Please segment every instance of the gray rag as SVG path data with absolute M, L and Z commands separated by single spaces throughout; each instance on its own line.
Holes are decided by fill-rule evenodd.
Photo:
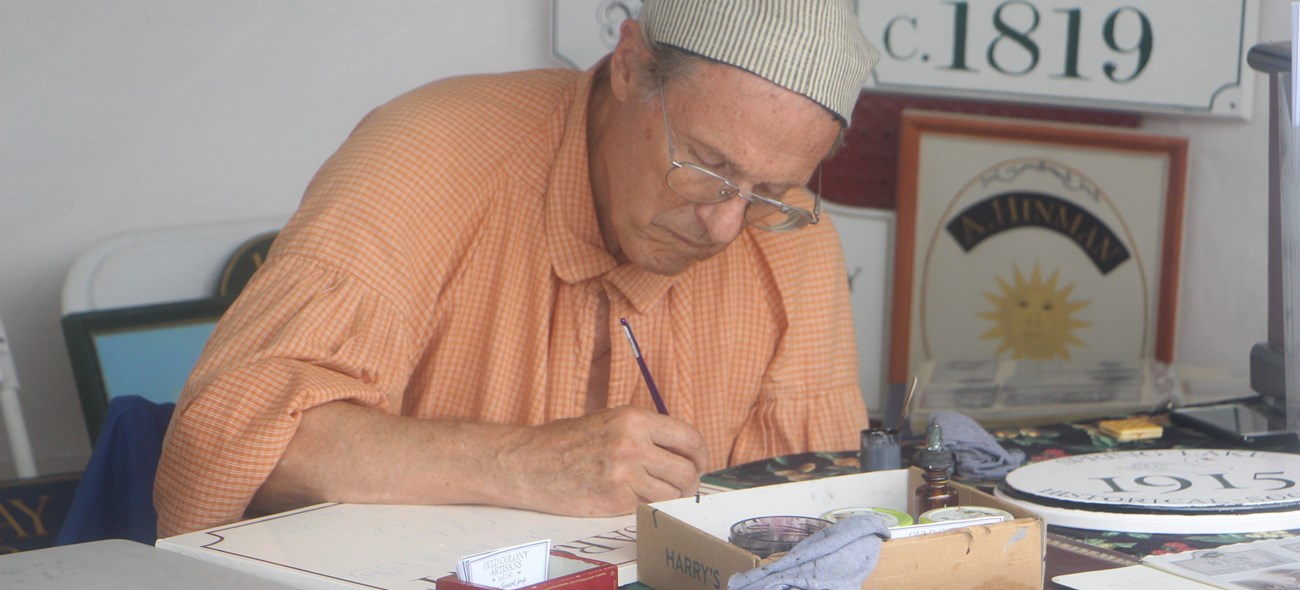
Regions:
M 873 513 L 844 519 L 809 536 L 776 561 L 755 569 L 735 574 L 728 581 L 727 590 L 859 590 L 876 566 L 882 542 L 891 536 L 882 518 Z
M 1025 457 L 1023 451 L 1015 449 L 1009 451 L 1000 446 L 991 434 L 968 416 L 955 412 L 937 412 L 930 418 L 930 423 L 938 423 L 941 429 L 944 446 L 952 450 L 955 456 L 957 474 L 966 479 L 999 479 L 1022 464 Z

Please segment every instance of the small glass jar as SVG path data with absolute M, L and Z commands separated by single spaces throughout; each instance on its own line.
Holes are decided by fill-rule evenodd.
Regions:
M 747 550 L 761 558 L 765 558 L 774 554 L 787 552 L 809 536 L 831 525 L 830 521 L 818 518 L 801 516 L 779 515 L 757 517 L 739 521 L 731 526 L 729 540 L 732 544 Z

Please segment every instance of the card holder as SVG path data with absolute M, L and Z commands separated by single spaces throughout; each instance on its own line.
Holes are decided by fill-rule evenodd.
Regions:
M 582 558 L 559 550 L 552 550 L 550 556 L 550 572 L 552 577 L 546 581 L 521 588 L 520 590 L 617 590 L 618 570 L 614 564 Z M 436 580 L 436 590 L 495 590 L 488 587 L 461 581 L 453 573 Z

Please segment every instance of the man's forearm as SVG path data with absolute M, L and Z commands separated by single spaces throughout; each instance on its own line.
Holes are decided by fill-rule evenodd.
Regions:
M 700 434 L 687 424 L 636 408 L 622 408 L 534 427 L 408 418 L 345 402 L 333 402 L 304 411 L 299 429 L 273 472 L 254 497 L 250 510 L 262 514 L 322 501 L 410 504 L 488 504 L 583 516 L 600 516 L 629 513 L 639 501 L 655 501 L 693 493 L 706 456 Z
M 488 424 L 422 420 L 398 416 L 347 402 L 333 402 L 304 411 L 298 430 L 278 464 L 253 499 L 251 509 L 262 514 L 322 501 L 344 501 L 366 503 L 421 504 L 500 503 L 490 496 L 499 489 L 500 482 L 492 483 L 494 448 L 507 445 L 515 427 Z

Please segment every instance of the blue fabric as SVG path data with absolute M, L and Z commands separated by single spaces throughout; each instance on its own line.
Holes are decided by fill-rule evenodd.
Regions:
M 965 479 L 1001 479 L 1024 462 L 1025 457 L 1024 452 L 1018 449 L 1007 450 L 1001 446 L 993 436 L 973 419 L 963 414 L 947 411 L 934 413 L 930 419 L 930 424 L 938 424 L 941 429 L 944 446 L 954 452 L 956 473 Z
M 152 545 L 156 540 L 156 513 L 152 501 L 153 483 L 164 437 L 175 403 L 155 403 L 138 396 L 119 396 L 110 400 L 103 425 L 82 478 L 75 492 L 69 512 L 56 540 L 56 545 L 61 545 L 107 539 L 128 539 Z
M 882 542 L 891 537 L 883 518 L 874 514 L 850 517 L 811 535 L 778 560 L 755 569 L 735 574 L 728 581 L 727 590 L 859 590 L 876 567 Z

